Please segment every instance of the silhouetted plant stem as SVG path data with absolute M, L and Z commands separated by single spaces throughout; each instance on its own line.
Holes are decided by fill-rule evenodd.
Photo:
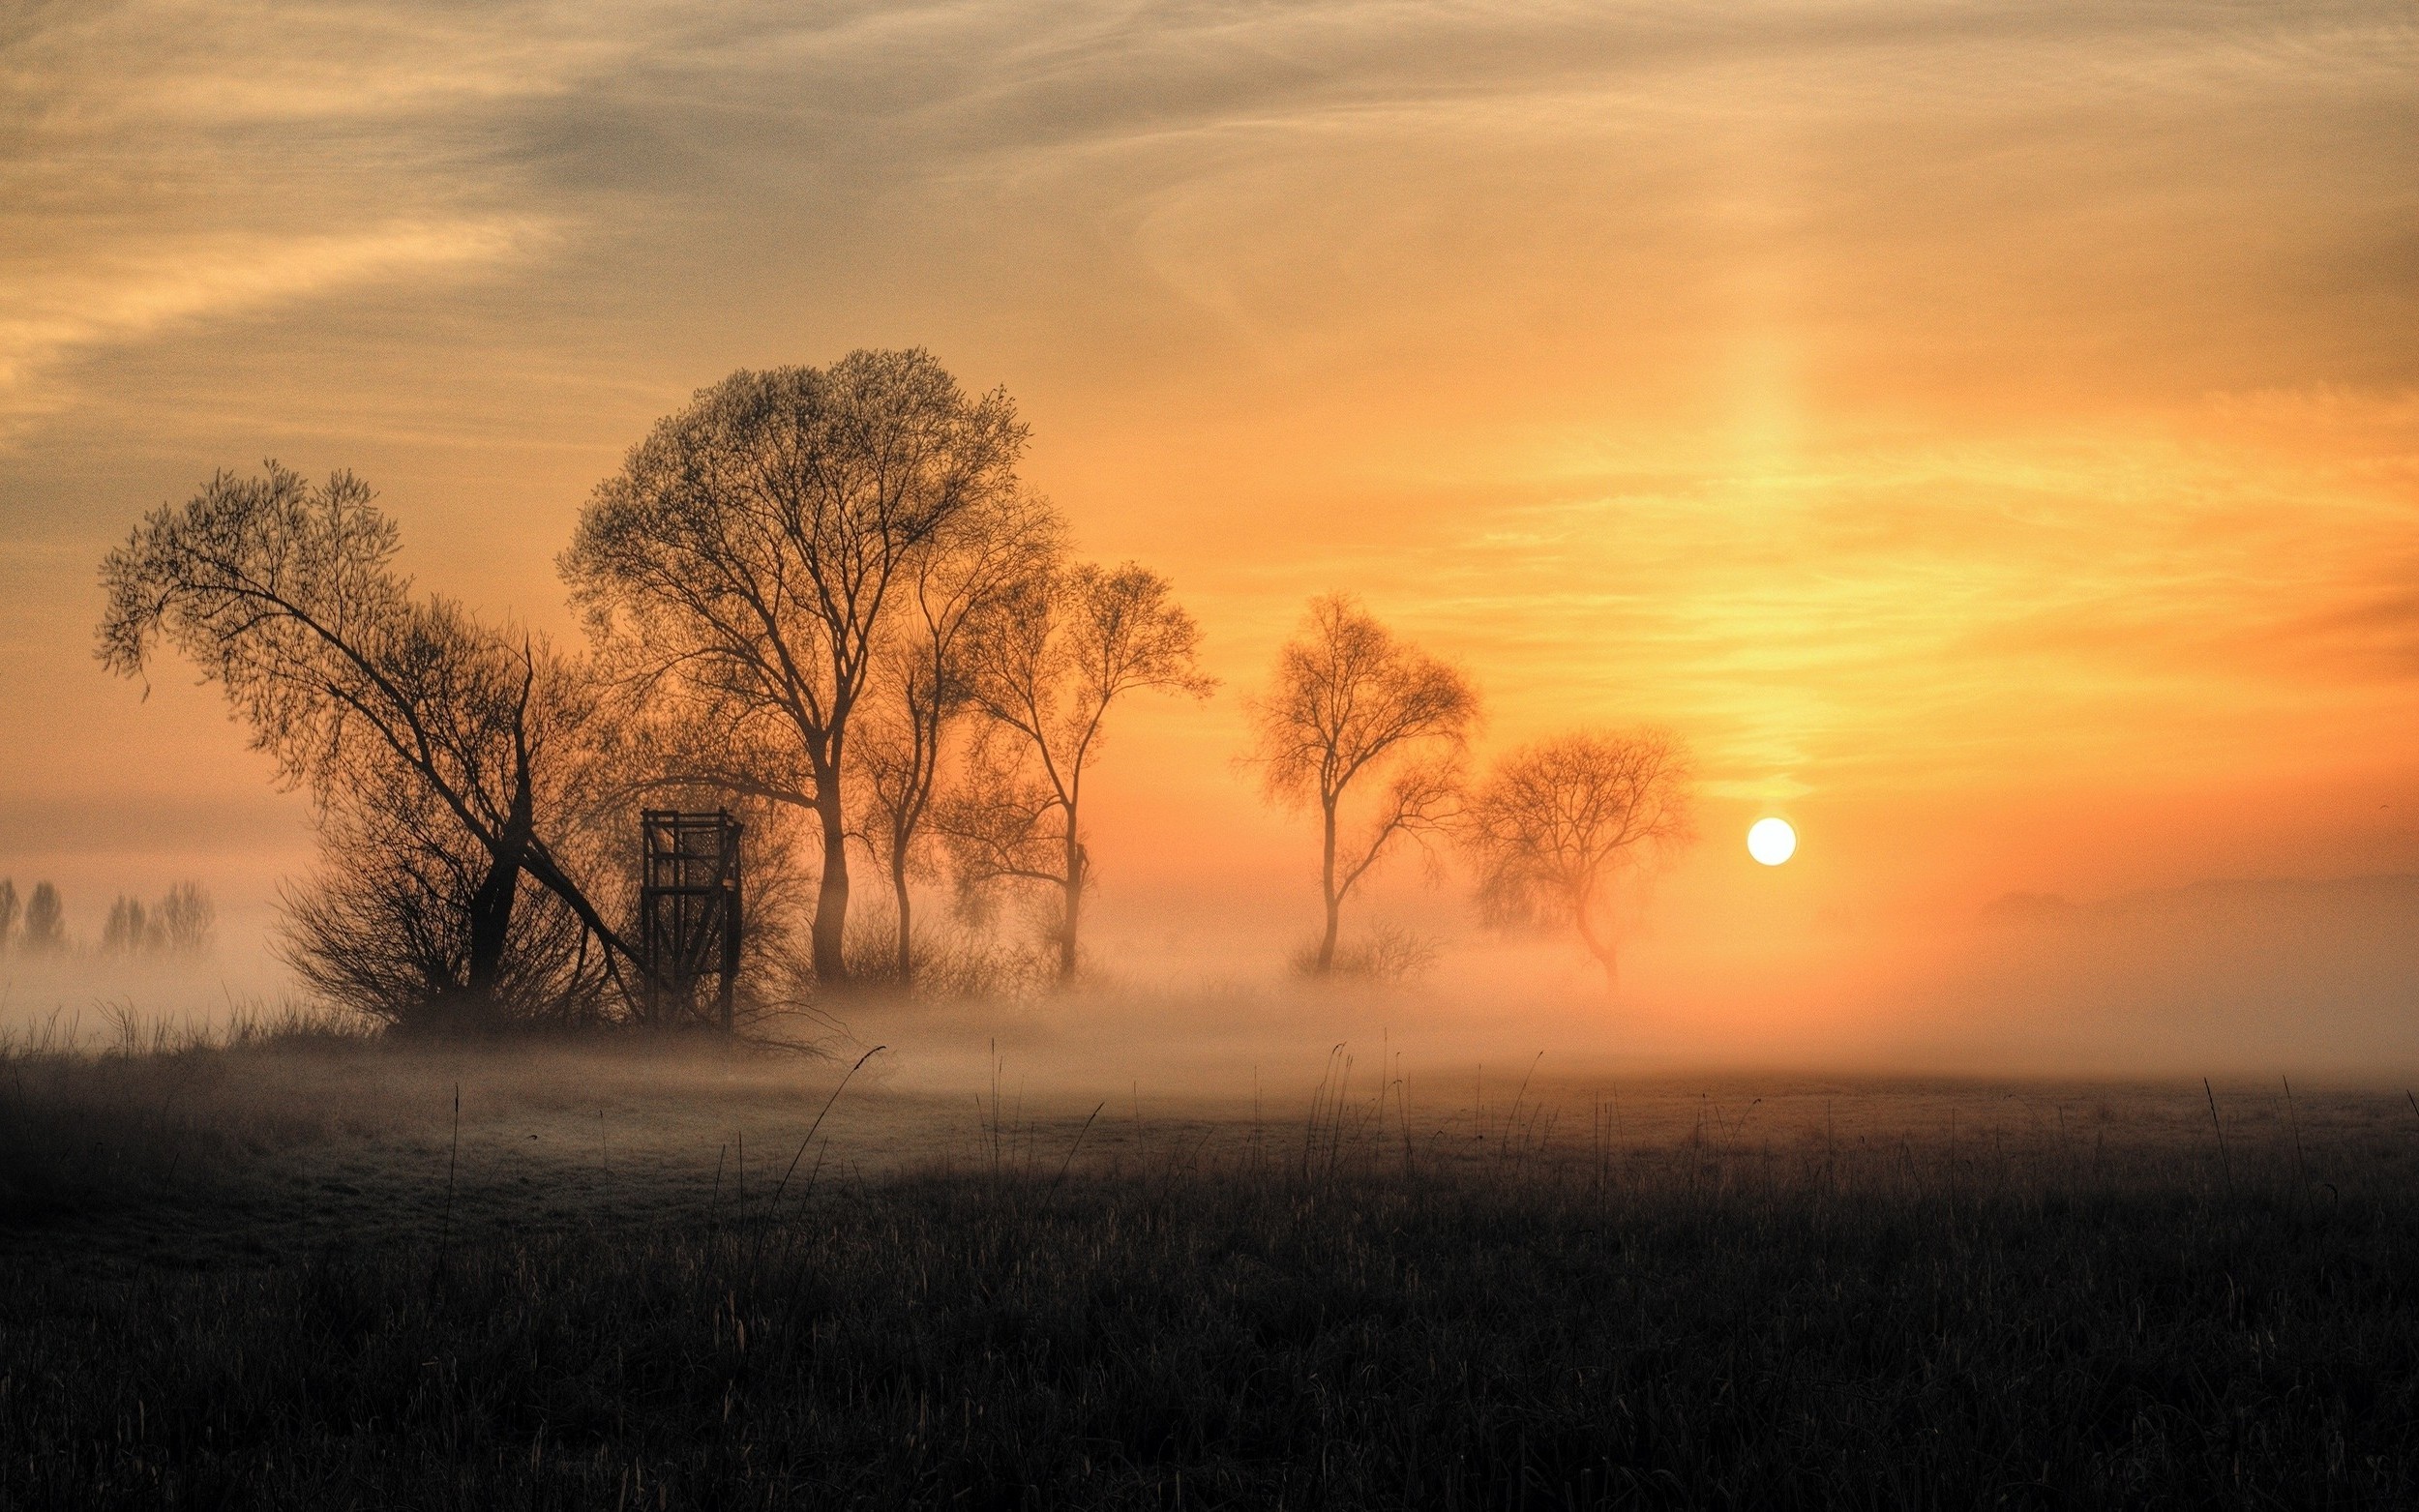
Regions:
M 1105 1107 L 1105 1100 L 1097 1105 L 1082 1126 L 1049 1190 L 1049 1195 L 1054 1195 L 1071 1168 L 1071 1163 L 1098 1114 Z
M 461 1099 L 461 1088 L 458 1082 L 454 1088 L 451 1145 L 449 1152 L 448 1178 L 441 1229 L 440 1249 L 435 1274 L 442 1274 L 450 1250 L 450 1228 L 458 1167 Z

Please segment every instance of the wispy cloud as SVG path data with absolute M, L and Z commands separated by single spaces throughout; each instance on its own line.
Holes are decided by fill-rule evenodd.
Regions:
M 523 255 L 546 238 L 545 224 L 501 221 L 457 221 L 449 222 L 389 224 L 338 235 L 200 234 L 169 239 L 161 246 L 96 255 L 45 276 L 21 276 L 0 316 L 0 411 L 42 408 L 60 400 L 44 392 L 39 381 L 57 359 L 80 347 L 138 340 L 198 319 L 230 316 L 365 284 L 487 265 Z
M 482 117 L 568 90 L 630 48 L 596 35 L 529 35 L 513 11 L 445 11 L 334 4 L 266 7 L 132 0 L 116 4 L 38 6 L 0 37 L 0 106 L 11 122 L 0 152 L 0 413 L 57 410 L 74 393 L 61 365 L 75 354 L 348 291 L 463 274 L 526 259 L 546 247 L 563 223 L 562 207 L 516 202 L 510 167 L 481 160 Z

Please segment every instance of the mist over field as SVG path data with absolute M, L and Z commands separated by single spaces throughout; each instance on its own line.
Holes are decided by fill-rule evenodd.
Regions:
M 1430 959 L 1407 982 L 1307 983 L 1289 967 L 1300 907 L 1104 906 L 1096 968 L 1077 991 L 909 1002 L 880 996 L 802 1010 L 765 1025 L 775 1039 L 811 1043 L 842 1062 L 879 1043 L 891 1051 L 871 1075 L 892 1085 L 959 1091 L 988 1086 L 996 1059 L 1012 1079 L 1054 1097 L 1132 1092 L 1158 1099 L 1301 1094 L 1342 1043 L 1371 1076 L 1382 1057 L 1462 1089 L 1476 1067 L 1536 1074 L 1561 1082 L 1703 1074 L 2125 1079 L 2310 1077 L 2354 1084 L 2398 1085 L 2419 1071 L 2419 875 L 2317 881 L 2217 881 L 2097 900 L 2012 894 L 1967 916 L 1892 930 L 1868 921 L 1796 920 L 1704 934 L 1651 907 L 1630 932 L 1621 984 L 1609 993 L 1593 961 L 1562 940 L 1484 931 L 1469 921 L 1453 889 L 1399 885 L 1384 917 Z M 203 960 L 111 958 L 86 948 L 52 960 L 0 958 L 0 1032 L 71 1031 L 96 1051 L 118 1038 L 120 1021 L 214 1030 L 291 1002 L 295 985 L 239 916 Z

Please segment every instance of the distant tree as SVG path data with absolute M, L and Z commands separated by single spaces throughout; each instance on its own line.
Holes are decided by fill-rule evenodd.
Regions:
M 962 518 L 1018 490 L 1015 468 L 1028 435 L 1004 391 L 972 398 L 925 351 L 854 351 L 828 368 L 737 371 L 661 423 L 591 498 L 560 565 L 601 655 L 630 693 L 671 701 L 679 737 L 664 747 L 680 764 L 664 781 L 701 783 L 813 811 L 821 830 L 821 876 L 812 931 L 813 969 L 827 988 L 847 981 L 849 734 L 897 611 L 895 595 Z
M 161 933 L 140 901 L 121 894 L 114 901 L 105 925 L 101 942 L 102 953 L 112 955 L 139 955 L 155 951 L 161 943 Z
M 1280 649 L 1269 691 L 1248 701 L 1255 741 L 1247 759 L 1260 768 L 1269 796 L 1297 807 L 1315 807 L 1321 820 L 1324 930 L 1313 966 L 1320 975 L 1333 970 L 1343 902 L 1398 839 L 1432 835 L 1452 815 L 1461 785 L 1460 761 L 1478 710 L 1477 695 L 1460 671 L 1394 637 L 1348 594 L 1331 594 L 1313 600 L 1298 636 Z M 1356 782 L 1387 778 L 1385 791 L 1360 831 L 1339 845 L 1339 817 Z
M 1152 689 L 1206 698 L 1216 684 L 1197 670 L 1198 628 L 1158 575 L 1131 562 L 1111 572 L 1089 563 L 1034 578 L 997 605 L 969 642 L 968 689 L 990 725 L 969 760 L 968 781 L 942 817 L 962 885 L 978 891 L 1004 880 L 1047 884 L 1059 895 L 1059 974 L 1063 982 L 1076 972 L 1082 901 L 1090 876 L 1080 815 L 1084 777 L 1102 748 L 1109 710 L 1128 693 Z
M 984 617 L 1056 570 L 1063 550 L 1063 525 L 1054 510 L 1033 496 L 1010 492 L 962 514 L 938 535 L 935 549 L 919 557 L 903 588 L 897 625 L 861 710 L 853 753 L 865 779 L 860 786 L 860 834 L 891 882 L 895 930 L 895 976 L 902 988 L 914 981 L 911 877 L 919 869 L 952 727 L 971 707 L 971 640 Z
M 495 995 L 524 875 L 561 901 L 606 951 L 636 959 L 564 865 L 538 807 L 586 713 L 585 682 L 538 637 L 490 630 L 450 600 L 418 597 L 393 563 L 400 537 L 365 484 L 342 471 L 316 489 L 272 460 L 258 478 L 220 473 L 185 506 L 156 509 L 102 565 L 109 604 L 99 632 L 102 662 L 122 675 L 142 676 L 157 642 L 176 647 L 217 683 L 286 782 L 308 787 L 323 815 L 399 774 L 449 815 L 485 860 L 481 882 L 468 901 L 470 943 L 463 989 L 473 1000 Z
M 13 879 L 0 879 L 0 955 L 5 955 L 11 947 L 21 906 Z
M 1683 743 L 1668 731 L 1644 726 L 1630 730 L 1570 733 L 1522 747 L 1501 760 L 1469 801 L 1463 835 L 1478 866 L 1481 910 L 1496 923 L 1528 920 L 1570 924 L 1612 981 L 1617 965 L 1610 919 L 1612 881 L 1619 871 L 1691 840 L 1691 765 Z
M 197 954 L 205 948 L 216 911 L 199 884 L 188 881 L 175 884 L 156 904 L 148 906 L 138 899 L 121 894 L 113 903 L 104 928 L 100 948 L 106 955 Z
M 17 942 L 18 952 L 29 957 L 53 956 L 66 949 L 64 907 L 60 895 L 51 882 L 44 881 L 35 885 L 25 904 L 23 922 Z
M 162 936 L 162 948 L 178 955 L 196 956 L 208 951 L 217 913 L 212 900 L 198 882 L 188 880 L 172 885 L 153 912 Z

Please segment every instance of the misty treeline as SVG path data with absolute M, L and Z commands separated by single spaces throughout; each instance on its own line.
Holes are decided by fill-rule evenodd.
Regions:
M 857 985 L 986 987 L 1007 971 L 1064 981 L 1078 974 L 1090 867 L 1083 797 L 1119 710 L 1144 695 L 1209 697 L 1198 625 L 1150 567 L 1080 560 L 1060 513 L 1018 476 L 1030 433 L 1004 391 L 970 395 L 924 351 L 857 351 L 827 367 L 735 372 L 659 423 L 589 498 L 557 563 L 585 636 L 577 647 L 419 588 L 397 563 L 401 537 L 365 482 L 343 471 L 315 484 L 273 461 L 252 477 L 221 472 L 184 505 L 157 508 L 104 560 L 99 656 L 115 672 L 141 678 L 164 646 L 216 682 L 285 784 L 310 794 L 321 844 L 314 875 L 286 888 L 280 951 L 311 990 L 405 1027 L 603 1022 L 640 1014 L 647 967 L 634 937 L 637 815 L 642 808 L 728 807 L 746 824 L 744 997 L 756 1014 Z M 1611 970 L 1605 885 L 1615 868 L 1687 837 L 1687 756 L 1656 731 L 1576 734 L 1515 751 L 1476 782 L 1466 768 L 1479 699 L 1464 673 L 1393 637 L 1349 596 L 1319 599 L 1252 707 L 1254 762 L 1271 797 L 1315 812 L 1322 827 L 1324 921 L 1309 970 L 1336 970 L 1344 904 L 1393 849 L 1450 837 L 1475 859 L 1489 918 L 1569 921 Z M 945 937 L 917 913 L 917 890 L 945 884 L 960 928 Z M 870 865 L 877 903 L 861 907 L 853 883 Z M 138 909 L 124 927 L 148 938 L 155 917 Z
M 102 956 L 193 958 L 208 951 L 216 922 L 216 906 L 200 883 L 189 880 L 175 883 L 159 899 L 150 903 L 120 893 L 111 905 L 96 947 Z M 53 883 L 41 880 L 21 899 L 13 878 L 0 878 L 0 955 L 34 960 L 65 957 L 77 948 L 70 937 L 64 897 Z

